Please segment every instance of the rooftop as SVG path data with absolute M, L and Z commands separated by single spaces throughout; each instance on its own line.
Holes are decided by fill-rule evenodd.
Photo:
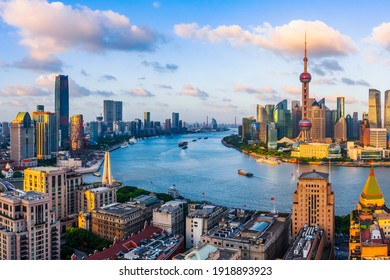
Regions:
M 139 208 L 120 203 L 114 203 L 95 209 L 96 212 L 108 214 L 118 215 L 123 216 L 121 215 L 126 215 L 134 213 L 142 210 Z
M 299 177 L 299 179 L 325 179 L 327 180 L 330 174 L 322 172 L 317 172 L 314 168 L 312 172 L 306 172 L 302 173 Z
M 318 250 L 318 245 L 319 247 L 320 242 L 315 242 L 316 238 L 322 239 L 323 235 L 323 230 L 318 228 L 317 226 L 304 226 L 299 233 L 295 239 L 294 243 L 290 247 L 285 255 L 283 259 L 290 260 L 298 260 L 315 259 L 315 254 Z M 311 250 L 313 252 L 310 256 L 309 254 Z M 314 246 L 317 248 L 312 248 Z
M 44 172 L 48 173 L 58 171 L 63 171 L 64 169 L 60 167 L 44 166 L 46 167 L 43 166 L 39 167 L 31 167 L 26 170 L 31 170 Z

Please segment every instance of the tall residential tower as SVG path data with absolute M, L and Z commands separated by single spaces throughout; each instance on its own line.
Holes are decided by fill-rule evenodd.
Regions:
M 59 147 L 64 147 L 68 146 L 69 138 L 69 89 L 68 76 L 62 75 L 57 75 L 55 81 L 55 103 L 56 127 L 56 131 L 58 136 L 57 138 L 59 142 Z

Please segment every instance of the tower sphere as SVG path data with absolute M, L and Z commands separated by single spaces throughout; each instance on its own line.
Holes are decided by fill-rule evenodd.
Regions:
M 311 80 L 311 74 L 306 72 L 304 72 L 300 74 L 300 81 L 303 83 L 309 83 Z
M 306 119 L 303 119 L 299 121 L 299 126 L 300 130 L 304 131 L 308 131 L 311 129 L 312 125 L 312 122 L 311 124 L 310 120 Z

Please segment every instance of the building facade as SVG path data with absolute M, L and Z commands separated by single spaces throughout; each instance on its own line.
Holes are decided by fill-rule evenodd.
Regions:
M 10 128 L 10 144 L 11 148 L 10 153 L 10 159 L 19 165 L 21 165 L 22 161 L 26 159 L 33 158 L 35 154 L 35 132 L 34 125 L 28 112 L 19 112 L 16 117 L 11 123 Z
M 57 138 L 59 142 L 59 147 L 67 147 L 69 140 L 69 87 L 68 76 L 62 75 L 58 75 L 55 79 L 55 104 L 56 126 Z
M 43 105 L 38 105 L 36 111 L 32 113 L 32 118 L 34 122 L 35 128 L 35 145 L 36 155 L 38 159 L 50 159 L 53 153 L 55 154 L 58 150 L 58 145 L 56 129 L 56 117 L 55 113 L 45 112 Z
M 153 226 L 164 229 L 168 234 L 179 234 L 184 235 L 185 231 L 185 221 L 186 209 L 187 201 L 174 200 L 168 202 L 164 204 L 160 207 L 153 210 Z
M 369 89 L 369 97 L 368 104 L 369 102 L 368 118 L 370 125 L 371 128 L 380 128 L 382 127 L 381 114 L 381 93 L 379 90 L 373 89 Z
M 83 117 L 82 113 L 71 117 L 70 122 L 70 151 L 73 157 L 80 157 L 84 152 L 84 145 L 83 140 L 84 136 Z

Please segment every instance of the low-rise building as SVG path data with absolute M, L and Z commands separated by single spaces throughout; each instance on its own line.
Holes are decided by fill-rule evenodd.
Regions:
M 223 248 L 219 248 L 210 244 L 201 244 L 201 245 L 193 248 L 183 253 L 177 255 L 173 257 L 173 260 L 239 260 L 242 252 L 238 249 Z
M 187 209 L 187 202 L 182 200 L 175 200 L 167 202 L 160 207 L 153 210 L 153 225 L 163 229 L 170 234 L 179 234 L 184 235 L 185 229 L 185 216 L 187 212 L 186 207 Z
M 241 252 L 241 260 L 262 260 L 282 258 L 287 250 L 289 245 L 289 241 L 291 233 L 291 213 L 280 213 L 258 212 L 250 215 L 242 211 L 237 211 L 239 219 L 234 218 L 226 221 L 221 221 L 219 226 L 202 235 L 201 242 L 209 244 L 221 248 L 239 249 Z
M 228 210 L 226 207 L 213 205 L 197 205 L 197 209 L 190 211 L 186 218 L 186 248 L 190 248 L 196 246 L 200 243 L 201 239 L 201 235 L 207 233 L 207 231 L 216 226 L 221 221 L 223 217 L 227 216 Z

